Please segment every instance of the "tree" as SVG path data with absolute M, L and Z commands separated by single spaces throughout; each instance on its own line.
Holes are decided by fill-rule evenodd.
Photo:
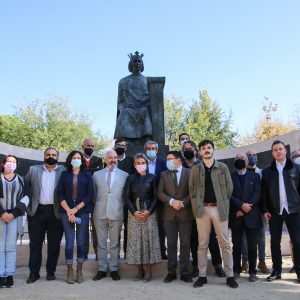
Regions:
M 184 127 L 184 117 L 185 111 L 184 106 L 184 102 L 182 99 L 175 96 L 172 96 L 172 98 L 165 98 L 164 101 L 164 110 L 165 130 L 165 134 L 166 142 L 170 147 L 170 149 L 174 149 L 178 148 L 178 135 L 183 131 Z
M 185 101 L 182 99 L 174 96 L 170 99 L 165 99 L 165 119 L 166 141 L 172 150 L 178 148 L 178 135 L 182 132 L 186 132 L 190 135 L 191 139 L 197 143 L 206 138 L 213 140 L 217 148 L 225 148 L 233 145 L 237 133 L 231 129 L 231 121 L 232 115 L 230 111 L 227 116 L 223 111 L 218 103 L 210 98 L 207 91 L 205 90 L 199 92 L 199 100 L 194 100 L 189 107 L 185 108 Z
M 0 115 L 0 141 L 19 146 L 36 149 L 43 150 L 47 147 L 51 146 L 56 148 L 61 151 L 69 151 L 80 148 L 83 139 L 88 138 L 93 138 L 97 145 L 98 149 L 106 147 L 108 141 L 100 132 L 94 133 L 91 128 L 92 124 L 88 115 L 83 113 L 73 112 L 68 105 L 67 101 L 59 97 L 48 100 L 36 100 L 22 107 L 16 107 L 14 116 Z
M 187 111 L 185 119 L 185 131 L 189 133 L 192 140 L 197 142 L 197 143 L 204 139 L 210 139 L 215 142 L 216 147 L 220 149 L 232 146 L 234 143 L 234 139 L 238 132 L 231 130 L 232 115 L 231 110 L 227 116 L 220 106 L 216 101 L 212 100 L 207 91 L 204 90 L 199 92 L 199 100 L 194 100 L 192 104 Z
M 251 134 L 249 134 L 246 136 L 240 136 L 238 144 L 241 145 L 246 145 L 250 144 L 255 143 L 279 136 L 297 129 L 295 125 L 289 122 L 285 122 L 279 119 L 276 115 L 279 107 L 278 104 L 273 103 L 269 98 L 265 97 L 262 103 L 262 110 L 264 114 L 262 118 L 257 122 Z

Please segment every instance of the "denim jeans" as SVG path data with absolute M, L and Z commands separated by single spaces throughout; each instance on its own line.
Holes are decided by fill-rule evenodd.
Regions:
M 16 269 L 16 254 L 17 234 L 17 219 L 14 219 L 7 224 L 0 218 L 0 277 L 5 277 L 10 276 L 14 274 Z
M 89 214 L 87 213 L 80 214 L 81 224 L 75 224 L 68 221 L 67 213 L 61 213 L 61 217 L 65 235 L 66 243 L 65 248 L 65 252 L 66 260 L 67 264 L 73 264 L 73 252 L 75 240 L 75 236 L 76 234 L 77 250 L 77 262 L 82 263 L 84 259 L 86 252 L 86 246 L 87 242 L 86 236 L 86 232 L 89 225 Z

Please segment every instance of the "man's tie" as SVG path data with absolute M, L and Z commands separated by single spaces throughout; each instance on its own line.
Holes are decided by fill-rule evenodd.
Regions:
M 172 173 L 174 183 L 175 189 L 176 191 L 178 188 L 177 177 L 177 173 L 178 171 L 177 170 L 173 170 Z
M 107 185 L 110 192 L 111 184 L 111 179 L 112 169 L 110 169 L 109 171 L 108 169 L 107 183 Z

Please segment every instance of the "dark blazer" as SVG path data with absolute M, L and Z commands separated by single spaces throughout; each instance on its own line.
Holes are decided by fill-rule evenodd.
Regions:
M 128 156 L 126 156 L 123 160 L 119 161 L 118 162 L 118 168 L 123 171 L 129 174 L 130 175 L 134 173 L 135 171 L 134 165 L 134 161 L 132 157 Z
M 275 213 L 279 214 L 280 212 L 279 180 L 279 174 L 276 165 L 275 159 L 271 164 L 262 171 L 262 208 L 263 212 Z M 288 205 L 288 209 L 290 213 L 300 213 L 300 166 L 294 164 L 288 157 L 286 160 L 286 164 L 283 170 L 283 175 Z
M 103 165 L 102 158 L 93 155 L 90 160 L 89 162 L 89 166 L 87 168 L 86 159 L 84 159 L 84 169 L 90 171 L 93 175 L 93 173 L 102 169 L 103 167 Z
M 180 178 L 178 189 L 176 191 L 174 183 L 172 171 L 168 170 L 161 173 L 161 175 L 158 190 L 158 198 L 164 205 L 162 219 L 163 217 L 163 221 L 171 221 L 177 216 L 180 220 L 185 221 L 193 221 L 193 216 L 188 186 L 189 179 L 190 169 L 184 168 L 183 166 Z M 178 200 L 184 201 L 184 207 L 179 211 L 175 210 L 172 206 L 168 205 L 171 198 Z
M 57 199 L 60 204 L 64 199 L 70 208 L 74 207 L 83 201 L 85 205 L 76 215 L 80 215 L 82 213 L 89 213 L 93 211 L 93 184 L 92 173 L 84 171 L 80 171 L 78 175 L 78 182 L 77 195 L 75 203 L 72 198 L 73 196 L 73 173 L 69 171 L 64 171 L 61 175 L 58 183 L 57 190 Z M 60 212 L 66 213 L 65 211 L 60 205 Z
M 144 204 L 146 209 L 152 213 L 154 211 L 157 200 L 157 190 L 156 175 L 147 173 L 145 176 L 141 176 L 140 174 L 136 173 L 127 177 L 125 187 L 124 198 L 129 210 L 133 214 L 138 210 L 136 203 L 138 198 L 141 208 Z
M 162 172 L 167 170 L 166 163 L 166 161 L 158 157 L 156 159 L 156 164 L 155 173 L 157 180 L 157 185 L 159 182 L 159 180 Z
M 248 228 L 258 228 L 262 226 L 260 206 L 261 196 L 261 191 L 260 178 L 259 174 L 252 172 L 246 171 L 245 175 L 244 184 L 244 188 L 242 188 L 239 178 L 238 172 L 237 171 L 232 174 L 233 190 L 232 195 L 230 199 L 230 212 L 229 225 L 233 222 L 236 217 L 236 212 L 241 209 L 242 204 L 245 203 L 253 204 L 252 209 L 249 213 L 244 213 L 244 217 L 245 223 Z

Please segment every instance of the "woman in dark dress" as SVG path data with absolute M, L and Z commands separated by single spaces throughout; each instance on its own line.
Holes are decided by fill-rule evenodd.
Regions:
M 89 213 L 91 213 L 93 209 L 93 184 L 91 172 L 83 171 L 84 164 L 83 166 L 84 159 L 82 153 L 75 150 L 68 155 L 65 165 L 67 171 L 63 172 L 58 183 L 58 200 L 60 203 L 60 210 L 62 222 L 64 229 L 66 241 L 65 252 L 68 270 L 67 277 L 67 283 L 74 283 L 73 272 L 73 251 L 76 233 L 77 251 L 77 266 L 76 279 L 78 283 L 83 282 L 82 268 L 85 254 L 87 241 L 86 234 L 89 224 Z
M 161 257 L 159 239 L 157 221 L 157 217 L 155 212 L 155 208 L 157 200 L 157 187 L 155 175 L 147 173 L 148 165 L 148 161 L 146 157 L 143 153 L 137 153 L 134 158 L 134 165 L 137 173 L 130 175 L 127 179 L 125 187 L 125 201 L 129 209 L 128 226 L 128 235 L 126 259 L 128 264 L 133 264 L 138 266 L 138 273 L 135 279 L 138 280 L 144 280 L 144 282 L 150 282 L 152 275 L 152 265 L 161 262 Z

